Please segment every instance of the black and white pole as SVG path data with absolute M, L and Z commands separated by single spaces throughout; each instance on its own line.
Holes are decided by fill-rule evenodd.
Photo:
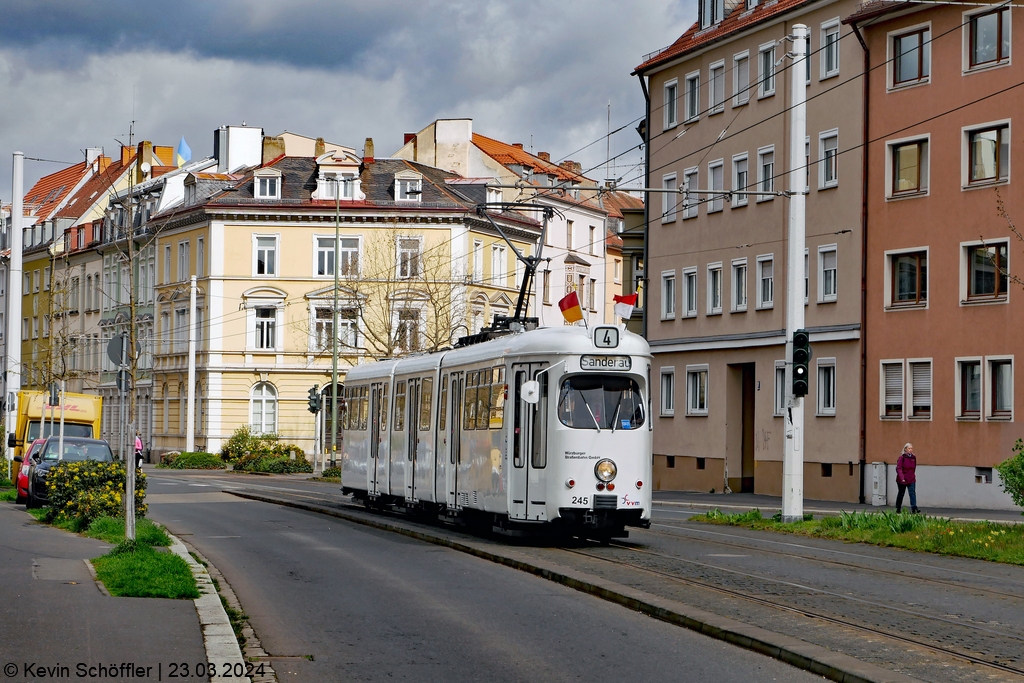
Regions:
M 190 452 L 195 451 L 195 411 L 196 393 L 195 389 L 196 379 L 196 352 L 197 296 L 197 276 L 192 275 L 190 281 L 190 297 L 188 343 L 188 382 L 187 405 L 186 440 L 185 451 Z
M 135 540 L 135 517 L 136 461 L 134 455 L 134 439 L 130 458 L 126 451 L 129 426 L 126 419 L 122 417 L 121 438 L 120 450 L 122 463 L 124 464 L 126 472 L 125 499 L 125 538 L 129 540 Z M 120 361 L 118 368 L 118 382 L 120 394 L 120 408 L 122 416 L 126 415 L 125 408 L 129 388 L 128 357 L 127 358 L 129 338 L 127 332 L 121 332 Z
M 801 23 L 792 28 L 792 66 L 789 71 L 791 109 L 790 113 L 788 190 L 789 194 L 786 317 L 786 404 L 783 474 L 782 517 L 783 522 L 801 521 L 803 517 L 804 411 L 804 398 L 793 394 L 793 345 L 794 331 L 804 328 L 804 276 L 803 269 L 806 237 L 805 214 L 806 163 L 805 158 L 806 122 L 806 42 L 809 28 Z

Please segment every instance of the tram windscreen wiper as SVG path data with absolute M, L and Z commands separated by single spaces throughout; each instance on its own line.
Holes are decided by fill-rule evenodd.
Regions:
M 621 405 L 623 392 L 620 392 L 618 398 L 613 416 L 611 423 L 611 430 L 613 434 L 616 430 L 616 428 L 618 417 L 619 412 Z
M 585 394 L 581 392 L 580 396 L 590 416 L 594 423 L 595 427 L 600 434 L 601 429 L 597 419 L 588 402 L 587 402 Z

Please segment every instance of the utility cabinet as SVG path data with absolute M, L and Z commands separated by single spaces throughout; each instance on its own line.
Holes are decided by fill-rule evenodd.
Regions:
M 887 505 L 887 496 L 886 492 L 887 482 L 887 463 L 881 462 L 873 462 L 871 465 L 871 477 L 872 481 L 871 494 L 871 505 L 876 506 L 883 506 Z

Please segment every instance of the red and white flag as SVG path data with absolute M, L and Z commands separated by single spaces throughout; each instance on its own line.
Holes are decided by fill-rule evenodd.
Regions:
M 624 319 L 628 320 L 631 316 L 638 299 L 638 293 L 630 295 L 613 295 L 614 305 L 614 313 Z

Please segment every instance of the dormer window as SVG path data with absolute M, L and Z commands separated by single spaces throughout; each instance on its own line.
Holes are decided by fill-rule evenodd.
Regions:
M 491 187 L 487 187 L 486 194 L 487 199 L 486 200 L 488 204 L 494 203 L 497 204 L 502 203 L 503 196 L 501 188 Z
M 699 7 L 699 13 L 700 29 L 706 29 L 719 23 L 723 19 L 724 11 L 724 0 L 700 0 Z
M 254 197 L 257 199 L 281 199 L 281 176 L 280 172 L 273 169 L 264 169 L 255 173 L 254 180 Z
M 334 199 L 340 196 L 340 199 L 346 200 L 350 200 L 354 199 L 358 182 L 354 173 L 342 173 L 338 174 L 328 174 L 321 176 L 318 180 L 317 198 L 322 199 Z
M 420 201 L 422 193 L 422 178 L 418 173 L 402 172 L 395 175 L 395 199 L 401 201 Z

